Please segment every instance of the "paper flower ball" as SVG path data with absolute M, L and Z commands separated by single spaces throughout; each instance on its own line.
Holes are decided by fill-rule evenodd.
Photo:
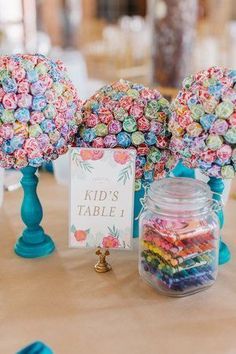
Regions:
M 80 110 L 81 108 L 81 102 L 78 98 L 76 91 L 72 83 L 69 79 L 64 65 L 59 61 L 55 62 L 42 55 L 23 55 L 1 56 L 0 59 L 0 166 L 4 168 L 14 168 L 19 169 L 29 165 L 34 167 L 38 167 L 45 161 L 49 161 L 56 158 L 67 151 L 67 147 L 73 139 L 77 131 L 81 118 Z
M 202 71 L 193 76 L 188 77 L 183 81 L 183 85 L 172 105 L 173 112 L 169 124 L 169 129 L 172 133 L 170 148 L 175 152 L 179 152 L 185 165 L 191 168 L 200 168 L 207 175 L 211 177 L 222 178 L 233 178 L 236 170 L 236 70 L 230 70 L 217 67 L 213 67 L 206 70 Z
M 136 162 L 136 186 L 137 190 L 141 186 L 141 182 L 151 182 L 155 179 L 163 177 L 167 173 L 174 167 L 176 162 L 175 155 L 170 152 L 168 148 L 171 134 L 167 131 L 167 124 L 170 114 L 169 102 L 156 90 L 147 88 L 141 85 L 132 83 L 123 79 L 112 84 L 103 87 L 89 99 L 85 103 L 82 108 L 82 112 L 83 124 L 79 131 L 77 142 L 78 146 L 98 148 L 131 148 L 136 149 L 137 153 Z

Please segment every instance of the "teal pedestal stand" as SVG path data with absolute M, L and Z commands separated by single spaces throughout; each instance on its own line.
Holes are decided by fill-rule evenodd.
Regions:
M 47 346 L 43 343 L 38 341 L 38 342 L 33 343 L 19 351 L 15 354 L 53 354 L 53 351 Z
M 21 182 L 24 191 L 24 195 L 21 210 L 21 216 L 24 223 L 26 227 L 21 236 L 16 243 L 15 248 L 15 253 L 20 256 L 26 258 L 32 258 L 43 257 L 48 255 L 53 252 L 55 248 L 54 244 L 52 240 L 49 236 L 45 234 L 43 229 L 40 225 L 43 215 L 42 207 L 36 192 L 38 182 L 38 178 L 35 173 L 37 169 L 33 167 L 29 166 L 22 169 L 21 171 L 23 175 Z
M 135 238 L 139 237 L 139 222 L 140 214 L 144 206 L 144 199 L 146 191 L 146 186 L 145 189 L 143 185 L 142 185 L 140 190 L 135 192 L 134 199 L 134 212 L 133 231 L 133 237 Z
M 175 168 L 174 167 L 173 173 L 175 177 L 180 177 L 195 178 L 195 173 L 194 169 L 191 169 L 187 167 L 180 161 Z
M 213 198 L 217 201 L 221 201 L 222 197 L 222 194 L 224 190 L 224 183 L 222 179 L 214 178 L 216 177 L 211 177 L 208 182 L 208 184 L 210 188 L 213 193 Z M 219 264 L 223 264 L 229 262 L 231 255 L 228 246 L 222 241 L 222 237 L 220 238 L 219 255 Z M 224 214 L 223 209 L 221 209 L 216 212 L 218 216 L 220 225 L 220 229 L 222 229 L 224 224 Z

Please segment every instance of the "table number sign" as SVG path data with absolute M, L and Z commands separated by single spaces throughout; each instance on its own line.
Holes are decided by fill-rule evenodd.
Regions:
M 90 247 L 117 248 L 124 248 L 129 249 L 131 246 L 133 221 L 134 195 L 135 167 L 135 163 L 136 151 L 129 149 L 111 149 L 73 148 L 70 155 L 71 169 L 70 202 L 69 247 L 82 248 Z

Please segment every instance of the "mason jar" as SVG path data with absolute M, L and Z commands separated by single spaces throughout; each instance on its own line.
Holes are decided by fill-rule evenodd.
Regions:
M 167 295 L 179 297 L 192 294 L 205 289 L 212 285 L 216 279 L 218 267 L 219 237 L 219 222 L 216 213 L 216 205 L 212 197 L 212 193 L 208 185 L 201 181 L 189 178 L 166 178 L 152 183 L 147 194 L 144 211 L 141 213 L 140 221 L 139 271 L 142 278 L 160 292 Z

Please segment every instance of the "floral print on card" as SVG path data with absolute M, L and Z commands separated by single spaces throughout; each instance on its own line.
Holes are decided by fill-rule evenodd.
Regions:
M 71 177 L 70 200 L 70 220 L 69 241 L 70 247 L 85 248 L 85 247 L 122 248 L 131 248 L 133 217 L 134 188 L 135 170 L 135 160 L 136 152 L 131 149 L 103 149 L 81 148 L 73 148 L 71 151 Z

